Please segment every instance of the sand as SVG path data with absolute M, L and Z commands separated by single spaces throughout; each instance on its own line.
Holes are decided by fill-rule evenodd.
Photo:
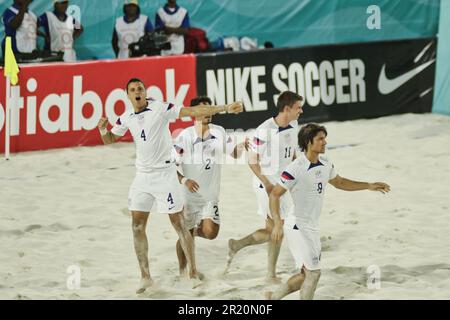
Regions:
M 247 247 L 237 254 L 227 275 L 222 275 L 226 260 L 228 238 L 241 238 L 265 224 L 256 213 L 256 199 L 251 187 L 251 171 L 244 164 L 224 165 L 223 172 L 221 202 L 221 230 L 216 240 L 196 239 L 196 252 L 199 269 L 206 275 L 205 281 L 193 288 L 193 282 L 178 278 L 178 265 L 174 248 L 177 236 L 165 214 L 151 214 L 148 227 L 151 273 L 157 285 L 140 296 L 134 294 L 139 282 L 139 270 L 133 247 L 131 221 L 127 208 L 128 188 L 134 176 L 134 146 L 130 142 L 109 146 L 84 147 L 14 154 L 9 162 L 0 159 L 0 299 L 263 299 L 263 292 L 277 287 L 263 282 L 266 271 L 266 245 Z M 347 192 L 328 187 L 321 218 L 322 256 L 322 275 L 316 293 L 315 299 L 450 299 L 450 156 L 450 117 L 432 114 L 408 114 L 369 120 L 325 123 L 329 132 L 327 153 L 341 176 L 361 181 L 383 181 L 391 184 L 392 192 L 386 195 L 369 191 Z M 278 263 L 279 276 L 285 281 L 296 270 L 285 242 Z M 379 268 L 381 281 L 378 289 L 367 285 L 370 268 Z M 81 271 L 80 289 L 70 281 L 74 269 Z M 298 299 L 298 293 L 293 293 L 285 299 Z

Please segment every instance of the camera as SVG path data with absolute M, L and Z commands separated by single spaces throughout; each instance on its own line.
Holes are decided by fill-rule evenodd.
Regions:
M 137 42 L 129 44 L 130 57 L 138 57 L 146 55 L 149 56 L 156 55 L 160 55 L 161 50 L 171 50 L 171 45 L 166 34 L 165 34 L 163 30 L 157 30 L 146 34 L 140 38 Z

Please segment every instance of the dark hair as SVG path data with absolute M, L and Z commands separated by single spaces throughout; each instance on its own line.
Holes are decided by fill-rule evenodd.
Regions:
M 298 140 L 299 146 L 301 149 L 301 151 L 306 151 L 309 142 L 313 143 L 313 140 L 316 135 L 320 132 L 324 132 L 327 137 L 327 131 L 325 127 L 317 124 L 315 123 L 310 123 L 305 125 L 300 129 L 298 136 Z
M 123 14 L 126 15 L 126 12 L 125 7 L 129 5 L 134 5 L 136 4 L 124 4 L 123 7 Z M 140 13 L 140 9 L 139 5 L 136 5 L 137 7 L 137 14 L 140 15 L 141 11 Z
M 126 86 L 126 91 L 128 94 L 128 88 L 131 83 L 139 82 L 143 84 L 145 88 L 145 85 L 143 81 L 138 78 L 133 78 L 129 80 Z
M 303 101 L 303 97 L 291 91 L 283 91 L 278 98 L 277 102 L 277 106 L 278 112 L 282 112 L 284 111 L 284 107 L 287 106 L 291 107 L 298 101 Z
M 198 96 L 194 98 L 193 98 L 190 103 L 190 106 L 196 106 L 202 103 L 206 103 L 210 105 L 212 104 L 212 102 L 210 98 L 206 96 Z

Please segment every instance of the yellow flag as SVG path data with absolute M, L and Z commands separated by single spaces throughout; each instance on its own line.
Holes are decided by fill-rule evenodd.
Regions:
M 18 78 L 19 68 L 16 61 L 14 54 L 12 50 L 11 39 L 10 37 L 6 37 L 5 50 L 5 60 L 4 73 L 5 77 L 9 77 L 12 85 L 16 85 L 18 82 Z

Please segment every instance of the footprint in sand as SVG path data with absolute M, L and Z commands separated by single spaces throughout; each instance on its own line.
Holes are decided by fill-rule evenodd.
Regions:
M 60 231 L 64 231 L 71 230 L 71 228 L 63 224 L 59 223 L 55 223 L 48 226 L 48 230 L 56 232 Z
M 30 225 L 25 228 L 25 232 L 30 232 L 34 230 L 41 229 L 42 227 L 41 225 L 37 224 L 34 224 Z
M 25 233 L 24 231 L 15 229 L 16 230 L 0 230 L 0 237 L 3 236 L 8 236 L 6 237 L 12 236 L 16 236 L 20 237 L 24 235 Z

